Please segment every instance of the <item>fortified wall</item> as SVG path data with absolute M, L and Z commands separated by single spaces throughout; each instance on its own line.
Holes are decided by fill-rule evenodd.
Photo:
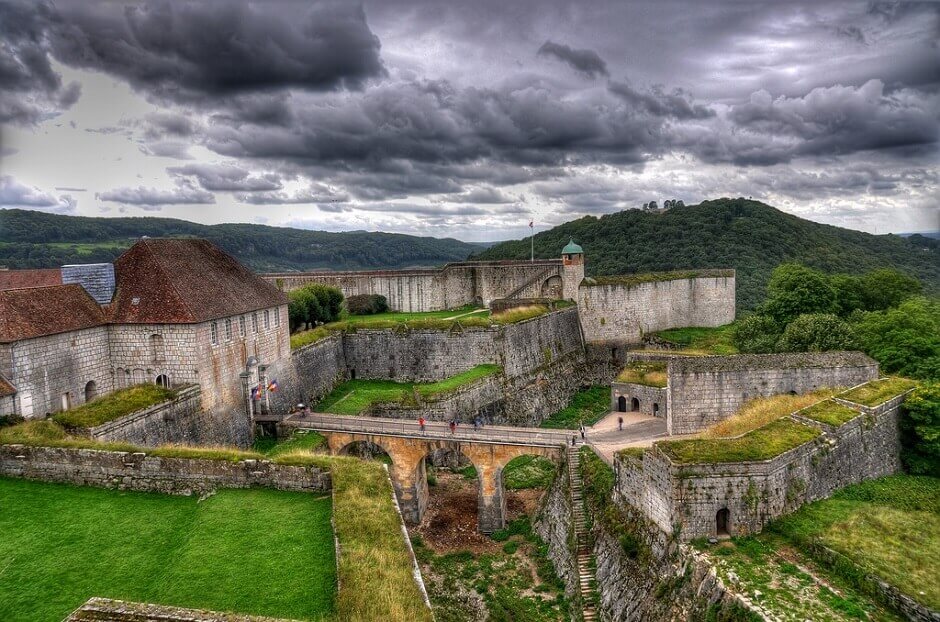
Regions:
M 275 284 L 284 291 L 290 291 L 311 283 L 318 283 L 338 287 L 346 297 L 364 294 L 376 294 L 385 296 L 391 309 L 404 312 L 421 312 L 452 309 L 475 303 L 487 305 L 493 300 L 503 298 L 536 298 L 575 299 L 575 291 L 564 291 L 566 267 L 562 259 L 529 261 L 467 262 L 450 263 L 439 269 L 376 271 L 273 273 L 262 275 L 264 279 Z M 582 264 L 580 276 L 584 277 Z
M 812 353 L 686 357 L 670 357 L 668 366 L 667 403 L 667 429 L 669 434 L 686 434 L 698 432 L 734 414 L 750 399 L 788 393 L 803 394 L 820 388 L 851 387 L 878 378 L 878 362 L 859 352 Z
M 837 427 L 801 416 L 799 411 L 790 416 L 799 423 L 818 429 L 820 433 L 816 438 L 766 461 L 683 464 L 675 462 L 656 444 L 640 456 L 617 455 L 614 465 L 616 473 L 615 497 L 637 509 L 666 533 L 680 533 L 683 540 L 718 535 L 720 527 L 734 535 L 754 533 L 776 517 L 795 510 L 805 503 L 828 497 L 837 490 L 851 484 L 892 474 L 900 469 L 899 405 L 905 400 L 903 394 L 873 408 L 838 400 L 858 412 L 857 416 Z

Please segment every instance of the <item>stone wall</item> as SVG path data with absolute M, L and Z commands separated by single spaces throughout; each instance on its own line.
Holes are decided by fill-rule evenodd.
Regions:
M 332 390 L 336 385 L 348 379 L 348 374 L 344 352 L 344 339 L 342 334 L 334 334 L 312 344 L 307 345 L 294 351 L 289 359 L 282 359 L 269 370 L 270 378 L 278 380 L 280 387 L 278 391 L 268 394 L 273 412 L 287 412 L 291 406 L 301 403 L 313 405 Z
M 667 427 L 669 434 L 684 434 L 697 432 L 734 414 L 750 399 L 788 393 L 802 394 L 823 387 L 852 387 L 876 378 L 878 374 L 878 364 L 873 360 L 859 352 L 828 352 L 816 353 L 690 357 L 670 357 L 668 366 L 667 407 Z
M 246 460 L 236 461 L 157 457 L 142 453 L 117 452 L 86 449 L 37 447 L 19 445 L 0 445 L 0 476 L 127 490 L 187 495 L 208 493 L 220 488 L 266 487 L 280 490 L 306 492 L 327 492 L 332 489 L 329 471 L 318 467 L 278 465 L 269 461 Z
M 200 354 L 197 338 L 197 325 L 189 324 L 125 324 L 109 326 L 110 362 L 114 370 L 115 389 L 146 383 L 154 383 L 159 375 L 165 375 L 171 385 L 195 384 L 199 382 Z
M 68 617 L 65 622 L 218 622 L 292 622 L 282 619 L 193 609 L 146 603 L 140 603 L 92 597 Z
M 570 486 L 567 474 L 567 453 L 565 453 L 554 481 L 546 493 L 541 507 L 534 523 L 534 530 L 548 546 L 548 555 L 558 576 L 565 584 L 565 594 L 569 599 L 579 592 L 579 578 L 574 550 L 574 535 L 571 528 L 573 516 L 569 491 Z
M 143 446 L 156 446 L 164 444 L 212 444 L 218 440 L 205 438 L 201 405 L 201 391 L 197 384 L 178 387 L 176 396 L 169 400 L 130 414 L 87 430 L 87 435 L 95 440 L 109 442 L 123 442 Z
M 634 383 L 614 382 L 611 385 L 611 410 L 626 412 L 633 412 L 632 400 L 637 398 L 638 404 L 637 412 L 662 417 L 666 417 L 667 393 L 665 388 L 656 387 Z M 624 400 L 622 404 L 620 400 L 621 396 Z
M 13 404 L 14 413 L 31 419 L 86 403 L 86 387 L 93 387 L 91 397 L 111 392 L 113 388 L 109 351 L 108 328 L 103 326 L 35 338 L 0 346 L 0 374 L 11 381 L 17 389 Z
M 391 309 L 406 312 L 419 312 L 451 309 L 474 303 L 487 304 L 492 300 L 509 296 L 532 298 L 542 296 L 546 290 L 544 285 L 552 276 L 561 277 L 565 272 L 560 260 L 540 260 L 533 262 L 514 261 L 492 262 L 460 262 L 447 264 L 441 269 L 336 272 L 276 273 L 261 275 L 287 292 L 313 282 L 338 287 L 346 297 L 363 294 L 379 294 L 385 296 Z
M 719 510 L 729 510 L 728 532 L 739 535 L 756 532 L 772 519 L 797 509 L 803 504 L 830 496 L 833 492 L 850 484 L 891 474 L 899 470 L 900 438 L 898 428 L 898 409 L 903 399 L 903 395 L 873 409 L 844 402 L 859 411 L 859 416 L 838 427 L 832 427 L 795 415 L 804 424 L 818 427 L 823 431 L 819 437 L 768 461 L 706 464 L 675 464 L 655 445 L 643 454 L 642 459 L 618 455 L 615 462 L 618 495 L 640 511 L 663 531 L 670 532 L 678 528 L 684 540 L 716 534 L 716 517 Z
M 730 323 L 735 319 L 735 278 L 732 271 L 731 276 L 707 277 L 648 282 L 631 285 L 590 285 L 583 282 L 578 291 L 578 300 L 585 340 L 589 342 L 602 342 L 640 344 L 645 333 L 679 327 L 715 327 Z

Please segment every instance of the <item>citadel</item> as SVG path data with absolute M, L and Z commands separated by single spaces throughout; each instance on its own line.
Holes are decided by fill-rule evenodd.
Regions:
M 567 465 L 578 459 L 573 434 L 533 429 L 586 385 L 609 385 L 611 411 L 639 422 L 642 432 L 612 447 L 594 446 L 616 473 L 613 496 L 650 527 L 650 547 L 666 550 L 669 541 L 754 533 L 774 518 L 847 485 L 899 471 L 898 409 L 903 395 L 874 406 L 852 401 L 850 393 L 825 402 L 846 418 L 839 426 L 810 410 L 791 413 L 785 422 L 805 430 L 807 441 L 771 459 L 710 464 L 684 459 L 661 441 L 689 438 L 734 415 L 754 397 L 804 394 L 825 387 L 858 387 L 879 379 L 878 363 L 858 352 L 757 355 L 700 356 L 656 348 L 648 336 L 665 328 L 720 327 L 735 320 L 735 271 L 703 270 L 593 278 L 585 276 L 585 250 L 572 241 L 552 260 L 450 263 L 439 269 L 255 274 L 206 241 L 190 239 L 143 239 L 110 264 L 72 265 L 56 270 L 0 271 L 0 415 L 36 419 L 71 409 L 125 387 L 150 383 L 177 390 L 170 401 L 84 431 L 91 439 L 152 447 L 169 443 L 248 446 L 256 435 L 312 430 L 325 435 L 331 453 L 345 453 L 356 443 L 380 448 L 391 457 L 390 476 L 402 517 L 411 526 L 420 523 L 428 505 L 427 465 L 455 453 L 470 461 L 480 476 L 478 530 L 489 534 L 506 526 L 502 470 L 514 456 L 535 453 Z M 331 332 L 310 344 L 291 349 L 286 292 L 314 282 L 334 286 L 346 296 L 383 295 L 392 311 L 415 313 L 477 306 L 497 311 L 542 304 L 548 312 L 519 322 L 463 325 L 459 313 L 445 326 L 352 329 Z M 129 489 L 176 488 L 126 459 L 119 463 L 79 454 L 0 448 L 0 473 Z M 373 405 L 355 418 L 293 412 L 296 404 L 314 405 L 341 383 L 353 379 L 427 383 L 443 381 L 485 364 L 499 370 L 441 396 Z M 641 597 L 610 542 L 595 542 L 599 607 L 608 619 L 637 619 L 624 602 Z M 287 481 L 284 469 L 262 470 L 250 465 L 240 474 L 188 473 L 186 488 L 260 484 L 289 489 L 328 488 L 328 477 Z M 584 590 L 581 558 L 570 554 L 569 541 L 583 537 L 578 522 L 540 522 L 557 571 L 572 591 Z M 575 480 L 549 490 L 544 511 L 578 517 Z M 666 376 L 662 386 L 617 376 L 635 365 L 652 365 Z M 442 421 L 463 423 L 458 434 L 447 435 Z M 475 420 L 488 423 L 481 433 L 467 428 Z

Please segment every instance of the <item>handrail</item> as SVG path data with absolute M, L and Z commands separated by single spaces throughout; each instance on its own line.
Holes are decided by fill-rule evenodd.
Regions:
M 461 422 L 452 434 L 448 423 L 426 421 L 423 432 L 418 423 L 410 420 L 372 417 L 361 417 L 313 413 L 309 415 L 295 415 L 288 418 L 284 423 L 291 426 L 324 431 L 348 432 L 439 440 L 461 441 L 551 447 L 568 444 L 572 435 L 568 432 L 551 431 L 543 429 L 485 425 L 475 429 L 470 425 Z

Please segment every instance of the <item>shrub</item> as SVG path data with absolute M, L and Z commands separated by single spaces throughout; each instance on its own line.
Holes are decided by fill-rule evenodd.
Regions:
M 351 296 L 346 299 L 346 307 L 349 313 L 355 315 L 370 315 L 387 312 L 389 309 L 386 297 L 378 294 L 364 294 Z
M 774 351 L 781 332 L 779 325 L 773 318 L 765 315 L 754 314 L 745 318 L 738 323 L 735 329 L 733 341 L 738 350 L 743 353 L 769 353 Z
M 804 314 L 799 316 L 787 325 L 776 345 L 777 352 L 820 352 L 832 350 L 846 350 L 855 348 L 854 334 L 849 324 L 832 314 Z
M 910 473 L 940 476 L 940 383 L 930 383 L 913 390 L 903 404 L 901 421 L 902 441 L 902 460 Z
M 11 415 L 6 415 L 0 416 L 0 428 L 5 427 L 16 425 L 24 422 L 25 418 L 19 415 L 9 414 Z
M 863 350 L 878 361 L 884 372 L 931 380 L 940 380 L 940 300 L 915 297 L 905 301 L 897 308 L 861 314 L 855 325 L 855 329 L 859 343 Z
M 826 274 L 799 264 L 787 263 L 777 267 L 773 272 L 767 286 L 768 297 L 763 307 L 763 314 L 768 315 L 781 324 L 786 324 L 802 314 L 829 313 L 835 309 L 835 291 Z

